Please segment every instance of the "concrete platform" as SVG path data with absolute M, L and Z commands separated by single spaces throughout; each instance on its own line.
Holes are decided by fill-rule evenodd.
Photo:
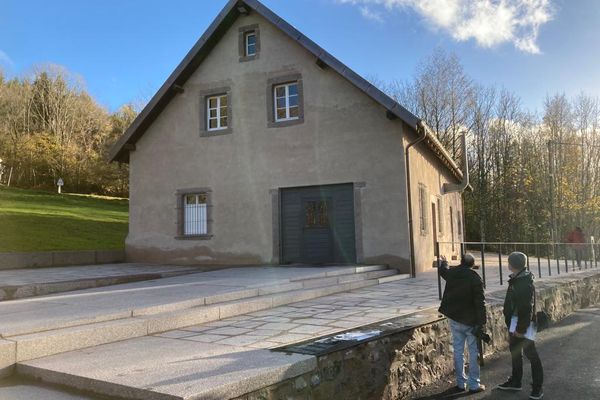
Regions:
M 0 399 L 5 400 L 107 400 L 106 396 L 101 398 L 82 394 L 72 390 L 67 391 L 63 388 L 56 388 L 38 384 L 29 380 L 15 379 L 8 379 L 10 380 L 0 381 Z
M 62 267 L 27 269 L 0 270 L 0 301 L 26 298 L 76 290 L 120 284 L 181 275 L 189 273 L 198 272 L 197 268 L 187 267 L 135 264 L 106 264 L 102 265 L 87 265 L 72 267 Z
M 316 358 L 312 356 L 276 353 L 266 350 L 250 350 L 234 346 L 220 345 L 158 337 L 145 337 L 73 352 L 17 365 L 18 371 L 30 377 L 104 395 L 143 400 L 167 400 L 224 399 L 236 397 L 286 379 L 292 378 L 312 370 L 316 367 Z

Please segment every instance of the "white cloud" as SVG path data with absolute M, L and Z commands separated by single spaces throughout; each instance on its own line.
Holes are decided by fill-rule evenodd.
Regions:
M 367 19 L 372 20 L 378 22 L 383 22 L 383 18 L 381 14 L 372 10 L 372 9 L 366 6 L 361 6 L 360 9 L 361 15 Z
M 527 53 L 538 54 L 540 50 L 537 44 L 540 27 L 553 19 L 553 8 L 550 0 L 334 0 L 339 3 L 359 6 L 362 15 L 367 18 L 382 20 L 382 14 L 376 11 L 377 6 L 389 10 L 396 8 L 413 10 L 423 17 L 429 24 L 433 28 L 444 31 L 457 41 L 475 40 L 478 45 L 489 48 L 505 43 L 511 43 L 518 49 Z
M 12 60 L 4 51 L 0 50 L 0 65 L 4 65 L 10 67 L 11 67 L 15 64 L 14 63 Z

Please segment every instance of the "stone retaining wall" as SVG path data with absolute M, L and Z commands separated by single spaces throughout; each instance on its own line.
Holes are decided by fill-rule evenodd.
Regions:
M 124 250 L 99 250 L 95 251 L 64 251 L 42 252 L 6 253 L 0 253 L 0 270 L 41 267 L 55 267 L 60 266 L 83 265 L 113 263 L 125 261 L 125 254 Z
M 436 382 L 451 373 L 453 368 L 450 330 L 446 319 L 434 323 L 357 345 L 349 350 L 340 351 L 323 356 L 317 357 L 317 367 L 310 372 L 235 399 L 238 400 L 326 400 L 337 399 L 360 400 L 394 400 L 408 398 L 414 390 Z M 588 272 L 536 282 L 539 307 L 543 307 L 553 321 L 557 321 L 578 309 L 600 303 L 600 273 Z M 506 349 L 508 336 L 502 313 L 504 291 L 488 294 L 488 316 L 487 329 L 494 342 L 484 350 L 487 355 Z

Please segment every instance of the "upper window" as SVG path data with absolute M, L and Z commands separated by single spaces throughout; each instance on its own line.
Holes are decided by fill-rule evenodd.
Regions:
M 258 59 L 261 50 L 260 31 L 258 23 L 252 25 L 244 26 L 239 28 L 239 61 L 241 62 L 250 61 Z
M 207 97 L 207 130 L 210 131 L 227 129 L 229 121 L 228 120 L 228 95 L 219 95 L 217 96 Z
M 257 53 L 257 37 L 255 32 L 254 31 L 250 31 L 246 33 L 245 34 L 245 55 L 246 57 L 255 56 Z
M 275 115 L 275 122 L 294 120 L 299 118 L 299 102 L 298 83 L 296 82 L 274 86 L 274 93 Z

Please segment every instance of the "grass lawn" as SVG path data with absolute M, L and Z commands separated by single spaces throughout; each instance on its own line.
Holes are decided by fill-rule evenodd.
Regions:
M 0 252 L 22 252 L 64 250 L 93 250 L 122 249 L 128 229 L 128 199 L 97 196 L 69 194 L 60 195 L 53 193 L 0 187 Z

